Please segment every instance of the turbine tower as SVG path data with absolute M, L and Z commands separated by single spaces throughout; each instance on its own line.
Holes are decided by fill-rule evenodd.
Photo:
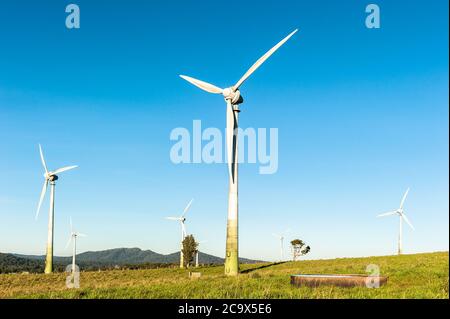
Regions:
M 403 196 L 403 197 L 400 203 L 400 207 L 396 210 L 381 214 L 376 217 L 383 217 L 397 214 L 399 217 L 399 227 L 398 248 L 398 255 L 402 255 L 402 228 L 403 220 L 410 226 L 412 230 L 415 230 L 413 226 L 410 222 L 405 213 L 403 207 L 407 196 L 409 192 L 409 188 L 408 188 Z
M 238 138 L 237 134 L 239 109 L 239 104 L 243 103 L 243 99 L 240 93 L 239 88 L 247 79 L 257 69 L 280 47 L 293 35 L 298 31 L 296 29 L 277 44 L 252 65 L 249 69 L 234 86 L 223 89 L 209 83 L 180 74 L 180 77 L 203 90 L 210 93 L 217 94 L 222 94 L 226 103 L 226 128 L 227 157 L 229 177 L 228 206 L 227 231 L 226 247 L 225 270 L 226 275 L 236 276 L 239 272 L 238 249 L 238 151 L 237 147 Z
M 283 261 L 284 259 L 284 240 L 285 236 L 290 230 L 288 229 L 283 232 L 284 233 L 279 234 L 273 233 L 272 235 L 278 239 L 280 240 L 280 261 Z
M 178 221 L 180 222 L 181 230 L 181 240 L 180 259 L 180 268 L 184 268 L 184 259 L 182 251 L 183 247 L 183 241 L 184 239 L 187 235 L 185 224 L 186 219 L 185 215 L 189 209 L 193 201 L 193 199 L 192 198 L 183 211 L 182 215 L 178 217 L 166 217 L 166 219 Z
M 199 267 L 199 250 L 200 244 L 208 242 L 206 241 L 199 241 L 201 242 L 197 242 L 197 248 L 195 256 L 195 267 Z
M 48 171 L 46 163 L 44 157 L 41 145 L 39 143 L 39 148 L 41 161 L 45 171 L 44 176 L 45 180 L 42 189 L 36 213 L 36 219 L 38 218 L 39 212 L 49 184 L 50 184 L 50 203 L 49 212 L 48 229 L 47 248 L 46 252 L 45 273 L 48 274 L 53 272 L 53 252 L 54 230 L 54 213 L 55 191 L 55 184 L 58 179 L 58 174 L 75 168 L 79 166 L 69 166 L 60 168 L 54 171 Z
M 73 229 L 72 220 L 72 218 L 70 218 L 70 236 L 68 241 L 65 247 L 66 250 L 67 248 L 72 241 L 73 243 L 72 262 L 72 275 L 75 271 L 76 261 L 76 247 L 77 237 L 84 237 L 88 236 L 82 233 L 75 232 Z

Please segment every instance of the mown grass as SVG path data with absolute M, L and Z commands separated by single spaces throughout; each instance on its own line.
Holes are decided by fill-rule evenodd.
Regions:
M 196 270 L 202 272 L 201 279 L 189 280 L 187 270 L 173 269 L 116 270 L 97 272 L 81 272 L 80 289 L 68 289 L 65 285 L 66 273 L 58 273 L 49 275 L 39 274 L 8 274 L 0 275 L 0 298 L 181 298 L 185 299 L 192 298 L 320 298 L 449 298 L 449 257 L 448 252 L 394 256 L 355 258 L 345 258 L 329 260 L 302 261 L 271 265 L 258 269 L 266 264 L 241 265 L 241 270 L 248 271 L 235 278 L 224 277 L 222 266 L 200 268 Z M 299 288 L 290 285 L 290 274 L 306 273 L 323 274 L 365 274 L 366 266 L 373 263 L 380 267 L 381 275 L 389 277 L 387 284 L 378 289 L 371 289 L 363 287 L 351 288 L 344 288 L 325 286 L 314 288 L 303 287 Z

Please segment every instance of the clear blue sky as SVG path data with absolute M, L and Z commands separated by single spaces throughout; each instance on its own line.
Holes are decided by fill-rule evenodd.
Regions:
M 294 28 L 301 30 L 241 87 L 246 101 L 240 119 L 241 127 L 279 128 L 279 171 L 273 175 L 258 175 L 258 165 L 248 164 L 240 166 L 240 253 L 245 257 L 269 259 L 278 258 L 278 243 L 270 234 L 291 227 L 290 237 L 300 237 L 313 248 L 308 258 L 379 255 L 395 253 L 399 218 L 376 219 L 377 214 L 397 207 L 405 189 L 412 187 L 404 209 L 417 230 L 404 229 L 404 252 L 448 250 L 449 234 L 448 1 L 375 1 L 381 7 L 381 30 L 365 29 L 365 1 L 230 1 L 226 4 L 210 1 L 73 1 L 81 7 L 81 30 L 65 29 L 65 1 L 0 1 L 0 202 L 0 252 L 45 254 L 48 197 L 38 222 L 33 219 L 43 179 L 37 144 L 42 143 L 49 167 L 78 164 L 80 168 L 62 175 L 56 189 L 55 254 L 71 254 L 63 249 L 68 236 L 70 215 L 78 229 L 90 236 L 79 241 L 80 251 L 125 247 L 138 247 L 168 254 L 179 249 L 179 226 L 163 217 L 179 213 L 190 199 L 195 198 L 187 223 L 188 231 L 206 242 L 202 249 L 208 253 L 224 256 L 227 201 L 227 170 L 225 164 L 173 165 L 169 159 L 170 131 L 176 127 L 191 127 L 193 119 L 201 119 L 204 127 L 225 127 L 225 110 L 222 98 L 202 92 L 177 77 L 181 72 L 223 86 L 232 85 L 256 59 Z

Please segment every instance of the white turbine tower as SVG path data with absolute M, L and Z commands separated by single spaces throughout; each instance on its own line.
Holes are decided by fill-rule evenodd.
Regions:
M 44 157 L 41 145 L 39 143 L 39 148 L 41 161 L 45 171 L 44 176 L 45 180 L 42 189 L 36 213 L 36 220 L 39 214 L 41 206 L 47 190 L 48 184 L 50 184 L 50 204 L 49 211 L 48 230 L 47 249 L 46 254 L 45 273 L 47 274 L 53 272 L 53 257 L 54 225 L 54 212 L 55 190 L 55 183 L 58 179 L 58 174 L 75 168 L 79 166 L 69 166 L 60 168 L 54 171 L 48 171 L 46 163 Z
M 199 250 L 200 244 L 206 243 L 208 241 L 199 241 L 201 242 L 197 242 L 197 247 L 195 259 L 195 267 L 199 267 Z
M 180 77 L 203 90 L 210 93 L 218 94 L 222 94 L 226 102 L 226 127 L 227 157 L 229 177 L 228 208 L 227 233 L 226 247 L 225 270 L 225 275 L 237 275 L 239 271 L 238 252 L 238 157 L 237 143 L 238 139 L 237 132 L 238 124 L 239 106 L 243 101 L 239 88 L 247 79 L 257 69 L 280 47 L 293 35 L 298 31 L 294 30 L 259 59 L 249 69 L 234 86 L 223 89 L 209 83 L 180 74 Z
M 286 230 L 280 234 L 273 233 L 272 235 L 278 239 L 279 241 L 280 239 L 280 261 L 283 261 L 284 259 L 284 242 L 285 236 L 290 230 L 288 229 Z
M 72 261 L 72 275 L 75 271 L 76 261 L 76 249 L 77 237 L 85 237 L 88 235 L 74 231 L 71 217 L 70 220 L 70 236 L 68 241 L 65 247 L 66 250 L 67 248 L 71 242 L 73 242 Z
M 403 197 L 400 203 L 400 207 L 396 210 L 381 214 L 376 217 L 383 217 L 393 215 L 398 215 L 400 220 L 399 223 L 399 228 L 398 247 L 398 255 L 402 254 L 402 227 L 403 220 L 410 226 L 412 230 L 415 230 L 413 226 L 410 222 L 406 215 L 405 215 L 403 207 L 407 196 L 409 191 L 409 187 L 403 196 Z
M 180 268 L 184 268 L 184 260 L 182 251 L 183 245 L 182 243 L 184 239 L 187 235 L 186 228 L 185 224 L 186 218 L 185 216 L 191 205 L 193 201 L 193 199 L 192 198 L 183 211 L 182 215 L 178 217 L 166 217 L 166 219 L 178 221 L 180 222 L 181 230 L 181 240 L 180 259 Z

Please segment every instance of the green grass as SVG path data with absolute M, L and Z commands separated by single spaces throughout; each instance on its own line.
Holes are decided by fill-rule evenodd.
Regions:
M 251 270 L 234 278 L 224 276 L 222 266 L 200 268 L 194 271 L 202 271 L 202 278 L 194 280 L 189 279 L 186 270 L 174 269 L 118 270 L 95 272 L 81 272 L 80 289 L 68 289 L 65 285 L 66 273 L 58 273 L 49 275 L 39 274 L 8 274 L 0 275 L 0 298 L 265 298 L 438 298 L 449 298 L 449 252 L 432 253 L 396 256 L 357 258 L 344 258 L 328 260 L 289 262 L 257 269 L 267 264 L 241 265 L 241 270 Z M 389 277 L 387 284 L 378 289 L 371 289 L 363 287 L 345 288 L 326 286 L 315 288 L 302 287 L 298 288 L 290 285 L 290 274 L 304 273 L 325 274 L 365 274 L 367 264 L 375 264 L 380 267 L 381 275 Z

